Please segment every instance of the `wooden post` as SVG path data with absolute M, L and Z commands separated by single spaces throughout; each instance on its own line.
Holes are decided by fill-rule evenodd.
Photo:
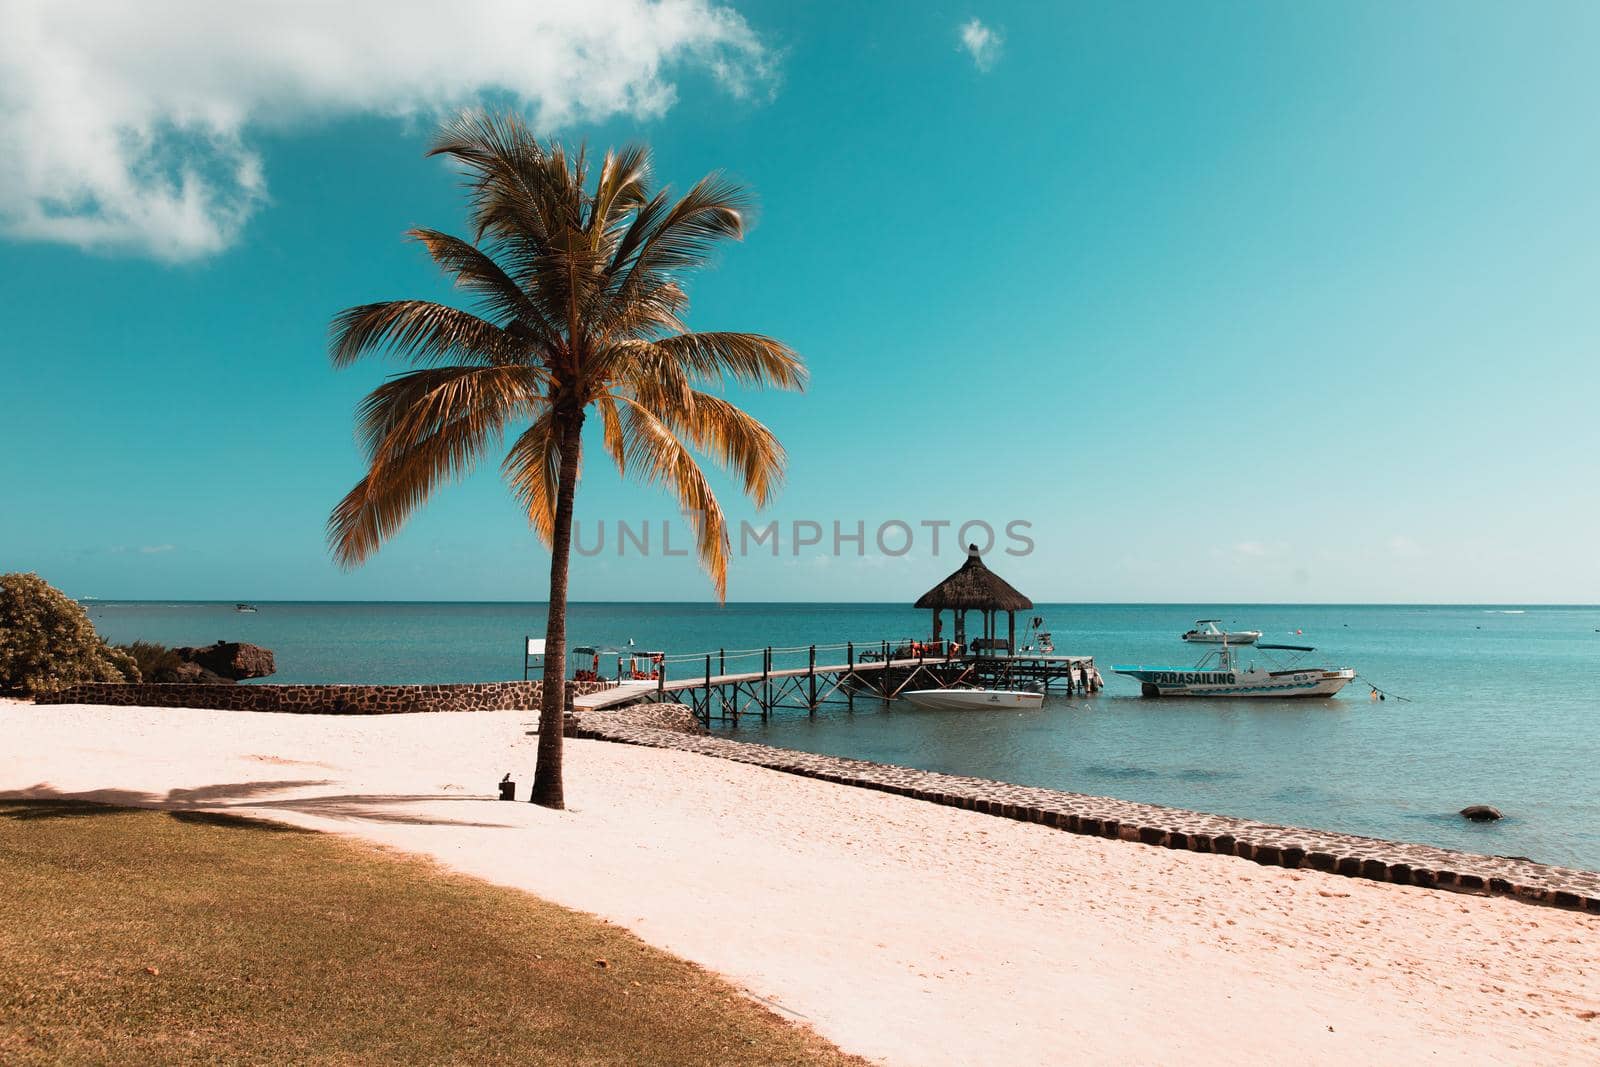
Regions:
M 814 717 L 817 704 L 815 666 L 816 654 L 815 644 L 809 646 L 808 661 L 808 685 L 809 689 L 808 708 L 810 715 Z
M 846 692 L 848 709 L 853 712 L 853 700 L 855 685 L 854 667 L 855 659 L 853 647 L 853 642 L 847 642 L 847 670 L 844 687 Z
M 708 652 L 705 658 L 706 685 L 705 696 L 705 704 L 707 711 L 707 717 L 709 722 L 712 697 L 711 670 L 711 658 Z
M 718 675 L 726 675 L 725 662 L 725 649 L 719 648 L 718 659 Z
M 767 646 L 763 653 L 762 686 L 762 707 L 761 711 L 763 722 L 767 721 L 771 699 L 769 678 L 771 665 L 771 647 Z
M 658 676 L 658 703 L 664 702 L 665 685 L 666 677 L 666 662 L 664 656 L 656 672 Z
M 890 702 L 890 674 L 889 665 L 891 653 L 889 642 L 884 640 L 882 647 L 882 668 L 880 672 L 880 690 L 886 705 Z

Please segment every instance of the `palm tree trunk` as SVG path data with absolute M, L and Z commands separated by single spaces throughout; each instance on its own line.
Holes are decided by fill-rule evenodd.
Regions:
M 580 409 L 568 415 L 560 416 L 560 464 L 551 548 L 552 554 L 544 672 L 535 776 L 530 800 L 535 803 L 558 810 L 564 807 L 563 772 L 563 735 L 566 700 L 566 619 L 573 505 L 578 472 L 584 411 Z

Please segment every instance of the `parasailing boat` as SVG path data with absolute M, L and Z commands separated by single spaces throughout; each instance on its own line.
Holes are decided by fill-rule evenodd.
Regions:
M 1016 651 L 1027 653 L 1037 652 L 1041 654 L 1053 654 L 1055 650 L 1052 634 L 1042 629 L 1045 624 L 1045 619 L 1041 616 L 1033 616 L 1029 621 L 1024 633 L 1020 648 Z
M 1196 621 L 1194 628 L 1181 635 L 1184 641 L 1192 643 L 1201 643 L 1242 645 L 1255 644 L 1264 634 L 1260 631 L 1224 631 L 1217 624 L 1222 620 L 1210 619 Z
M 1311 646 L 1255 644 L 1255 650 L 1293 653 L 1286 664 L 1273 663 L 1274 669 L 1253 665 L 1240 670 L 1233 647 L 1224 641 L 1220 648 L 1207 653 L 1195 667 L 1111 666 L 1113 672 L 1134 678 L 1140 682 L 1142 695 L 1146 697 L 1186 696 L 1211 697 L 1332 697 L 1355 678 L 1355 669 L 1300 666 L 1297 661 L 1316 650 Z

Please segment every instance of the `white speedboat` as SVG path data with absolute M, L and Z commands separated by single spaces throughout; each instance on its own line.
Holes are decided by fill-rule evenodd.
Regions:
M 1011 690 L 948 688 L 910 691 L 899 695 L 919 708 L 934 710 L 1031 710 L 1041 708 L 1043 693 L 1023 690 Z
M 1222 620 L 1197 620 L 1193 629 L 1184 633 L 1181 638 L 1186 642 L 1200 643 L 1244 645 L 1253 644 L 1263 636 L 1262 631 L 1224 631 L 1217 624 Z
M 1256 651 L 1282 651 L 1296 654 L 1287 665 L 1272 664 L 1276 669 L 1254 665 L 1241 669 L 1229 644 L 1224 643 L 1221 648 L 1209 653 L 1194 667 L 1111 666 L 1113 672 L 1135 678 L 1140 682 L 1142 695 L 1148 697 L 1188 696 L 1195 697 L 1332 697 L 1355 678 L 1355 669 L 1298 666 L 1295 661 L 1316 649 L 1306 646 L 1257 644 Z

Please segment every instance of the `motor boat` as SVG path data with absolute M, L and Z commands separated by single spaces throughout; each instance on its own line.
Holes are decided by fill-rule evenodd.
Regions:
M 236 604 L 235 611 L 238 613 L 255 613 L 259 610 L 253 605 L 241 602 Z
M 1197 621 L 1193 629 L 1182 634 L 1182 639 L 1187 642 L 1198 643 L 1244 645 L 1255 644 L 1264 634 L 1260 631 L 1224 631 L 1217 625 L 1221 620 L 1207 619 Z
M 1232 646 L 1225 641 L 1220 648 L 1209 653 L 1193 668 L 1112 665 L 1113 672 L 1134 678 L 1140 682 L 1142 695 L 1146 697 L 1190 696 L 1195 697 L 1332 697 L 1356 677 L 1355 669 L 1299 666 L 1297 661 L 1316 649 L 1308 646 L 1256 644 L 1253 651 L 1279 651 L 1293 654 L 1287 664 L 1272 664 L 1276 669 L 1251 665 L 1241 670 Z
M 1037 691 L 966 688 L 943 688 L 903 692 L 899 695 L 916 706 L 928 710 L 1034 710 L 1041 707 L 1044 695 Z

